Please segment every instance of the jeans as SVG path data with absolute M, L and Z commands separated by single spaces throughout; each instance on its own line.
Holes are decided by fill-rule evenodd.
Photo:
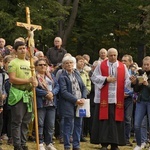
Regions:
M 61 117 L 60 122 L 60 138 L 63 138 L 63 134 L 64 122 L 64 117 Z M 72 123 L 73 125 L 71 130 L 70 137 L 72 137 L 73 131 L 73 127 L 74 125 L 72 121 Z
M 63 138 L 63 133 L 64 121 L 64 117 L 61 117 L 60 120 L 60 138 Z
M 145 115 L 142 121 L 141 130 L 141 143 L 144 143 L 145 142 L 146 144 L 147 140 L 147 115 Z
M 64 139 L 64 148 L 69 148 L 71 147 L 70 140 L 70 136 L 72 132 L 72 128 L 73 130 L 73 136 L 72 134 L 73 138 L 73 141 L 72 145 L 73 143 L 73 148 L 80 148 L 80 138 L 82 126 L 82 118 L 78 117 L 64 117 L 64 127 L 63 131 Z
M 45 142 L 46 145 L 50 144 L 51 142 L 52 144 L 52 138 L 54 133 L 55 117 L 56 110 L 55 107 L 51 106 L 47 107 L 41 108 L 38 108 L 38 121 L 39 137 L 39 143 L 41 143 Z M 44 135 L 44 141 L 43 138 L 43 133 Z
M 141 146 L 141 129 L 142 121 L 145 115 L 149 116 L 148 117 L 149 124 L 150 122 L 150 102 L 141 101 L 136 103 L 135 118 L 134 127 L 135 131 L 135 135 L 138 147 L 139 146 Z
M 127 142 L 130 138 L 131 126 L 132 121 L 131 123 L 132 118 L 133 106 L 133 102 L 132 97 L 128 96 L 130 97 L 125 98 L 124 104 L 125 118 L 125 134 L 126 140 Z

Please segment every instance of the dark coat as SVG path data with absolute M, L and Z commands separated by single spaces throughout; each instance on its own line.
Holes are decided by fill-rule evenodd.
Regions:
M 67 52 L 64 48 L 57 49 L 56 47 L 51 47 L 53 48 L 49 48 L 46 54 L 47 58 L 48 58 L 49 62 L 50 63 L 56 66 L 57 65 L 61 63 L 64 56 Z
M 146 72 L 146 73 L 148 77 L 148 86 L 142 85 L 144 84 L 139 84 L 138 80 L 137 78 L 136 83 L 137 84 L 133 85 L 132 86 L 134 90 L 134 92 L 138 93 L 138 101 L 149 101 L 150 103 L 150 71 L 148 72 Z M 142 75 L 141 73 L 140 75 Z
M 76 104 L 77 99 L 72 93 L 72 84 L 68 75 L 65 70 L 61 75 L 59 79 L 59 83 L 60 87 L 59 97 L 60 115 L 64 117 L 73 117 L 75 116 Z M 85 86 L 79 74 L 75 71 L 75 76 L 79 84 L 80 90 L 81 90 L 82 98 L 86 98 L 87 96 L 87 91 Z

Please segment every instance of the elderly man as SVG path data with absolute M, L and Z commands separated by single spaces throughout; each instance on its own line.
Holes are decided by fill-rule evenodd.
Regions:
M 44 53 L 41 51 L 37 51 L 35 54 L 35 56 L 39 59 L 45 58 L 44 57 Z
M 62 39 L 60 37 L 56 37 L 54 40 L 54 47 L 48 49 L 47 54 L 46 55 L 49 61 L 49 63 L 53 64 L 55 66 L 60 64 L 61 63 L 64 56 L 67 52 L 64 48 L 60 47 L 62 46 Z
M 129 138 L 130 140 L 131 125 L 132 121 L 131 123 L 132 118 L 133 106 L 133 89 L 129 90 L 125 88 L 124 95 L 124 108 L 125 116 L 124 114 L 125 118 L 125 132 L 126 142 L 126 146 L 132 146 L 134 145 L 130 142 Z M 133 75 L 131 74 L 132 72 L 130 68 L 130 67 L 133 62 L 133 59 L 131 55 L 127 55 L 127 54 L 123 56 L 122 59 L 122 64 L 123 62 L 126 66 L 128 70 L 130 75 Z
M 95 110 L 94 119 L 93 123 L 91 139 L 91 143 L 95 144 L 99 144 L 100 143 L 102 145 L 101 150 L 107 150 L 108 145 L 111 145 L 111 150 L 119 150 L 118 146 L 125 145 L 124 126 L 124 90 L 125 86 L 129 88 L 130 88 L 131 82 L 129 79 L 129 74 L 127 69 L 125 65 L 117 60 L 118 53 L 116 49 L 112 48 L 111 47 L 108 51 L 108 60 L 105 60 L 100 63 L 96 68 L 91 78 L 93 82 L 99 89 L 95 95 L 99 95 L 99 98 L 96 103 Z
M 99 50 L 99 59 L 97 60 L 102 61 L 104 61 L 102 60 L 108 59 L 107 54 L 107 50 L 104 48 L 103 48 Z
M 11 54 L 10 53 L 9 49 L 5 47 L 6 42 L 5 39 L 1 38 L 0 39 L 0 54 L 4 57 L 7 55 Z

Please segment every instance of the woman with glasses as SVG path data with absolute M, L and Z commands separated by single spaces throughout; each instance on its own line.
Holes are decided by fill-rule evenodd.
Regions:
M 56 150 L 52 143 L 52 138 L 54 133 L 55 121 L 56 103 L 56 96 L 59 91 L 59 85 L 57 81 L 52 74 L 49 73 L 47 60 L 45 59 L 40 59 L 35 62 L 35 64 L 36 76 L 38 81 L 38 85 L 36 89 L 37 110 L 38 114 L 38 120 L 39 138 L 39 144 L 40 150 L 45 150 L 45 148 L 43 144 L 43 141 L 46 145 L 46 148 L 49 150 Z

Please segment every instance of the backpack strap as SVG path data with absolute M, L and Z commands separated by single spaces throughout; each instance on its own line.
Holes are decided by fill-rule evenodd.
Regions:
M 5 73 L 2 73 L 2 79 L 3 77 L 2 82 L 2 91 L 4 91 L 5 87 L 4 83 L 5 85 Z

